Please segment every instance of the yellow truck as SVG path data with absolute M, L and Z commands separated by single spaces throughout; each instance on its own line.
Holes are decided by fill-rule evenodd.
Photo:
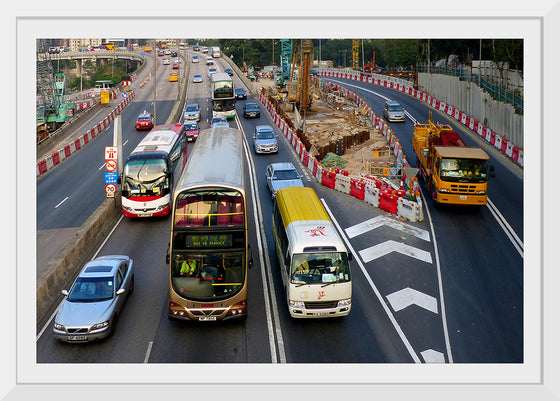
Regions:
M 151 52 L 152 48 L 151 46 L 143 46 L 143 51 L 147 53 Z
M 492 172 L 493 168 L 488 166 L 489 156 L 481 147 L 467 147 L 459 135 L 454 131 L 450 125 L 432 122 L 431 113 L 427 124 L 415 124 L 412 144 L 417 156 L 417 166 L 431 197 L 435 203 L 463 205 L 485 205 L 487 201 L 488 169 Z

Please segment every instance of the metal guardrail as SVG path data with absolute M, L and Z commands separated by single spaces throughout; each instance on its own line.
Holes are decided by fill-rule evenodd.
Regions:
M 458 68 L 438 67 L 430 66 L 429 73 L 432 73 L 459 77 L 460 80 L 473 82 L 478 85 L 480 81 L 480 88 L 486 91 L 493 98 L 498 101 L 512 104 L 518 114 L 523 115 L 524 108 L 523 107 L 523 97 L 515 94 L 498 85 L 492 83 L 477 74 L 473 73 L 467 69 Z M 418 72 L 428 73 L 428 66 L 418 66 Z

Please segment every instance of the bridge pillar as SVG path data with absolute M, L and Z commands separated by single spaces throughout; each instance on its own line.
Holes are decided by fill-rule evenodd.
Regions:
M 83 64 L 83 60 L 81 59 L 75 59 L 76 64 L 77 68 L 77 76 L 82 76 Z

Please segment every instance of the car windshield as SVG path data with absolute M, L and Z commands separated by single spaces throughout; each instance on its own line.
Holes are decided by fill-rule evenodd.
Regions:
M 199 129 L 197 124 L 196 123 L 188 122 L 190 123 L 185 123 L 185 126 L 186 130 L 197 130 Z
M 236 88 L 235 91 L 235 93 L 240 94 L 244 94 L 245 92 L 246 91 L 242 88 Z
M 195 79 L 199 79 L 203 77 L 199 74 L 195 74 L 194 77 Z
M 113 290 L 113 277 L 79 277 L 68 294 L 67 301 L 72 302 L 97 302 L 105 300 L 112 299 L 114 291 Z
M 250 110 L 251 111 L 256 110 L 254 111 L 258 110 L 258 106 L 254 103 L 248 103 L 246 106 L 246 110 Z
M 186 111 L 198 111 L 198 105 L 196 104 L 191 104 L 186 107 Z
M 343 252 L 323 252 L 321 253 L 310 253 L 294 254 L 292 260 L 291 279 L 292 283 L 299 284 L 325 284 L 339 282 L 350 282 L 350 271 L 348 261 L 347 254 Z
M 138 121 L 150 121 L 151 119 L 152 118 L 148 115 L 143 115 L 138 117 Z
M 400 105 L 389 105 L 388 109 L 389 111 L 398 112 L 402 112 L 403 110 L 402 106 Z
M 275 137 L 275 135 L 273 131 L 271 130 L 262 130 L 258 131 L 256 136 L 258 140 L 259 139 L 274 139 Z
M 299 176 L 296 170 L 295 170 L 289 169 L 291 170 L 275 170 L 274 173 L 273 178 L 277 180 L 294 180 L 299 178 Z

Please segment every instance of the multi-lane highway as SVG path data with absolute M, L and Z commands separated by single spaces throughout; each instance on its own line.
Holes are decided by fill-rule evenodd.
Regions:
M 425 202 L 425 220 L 418 223 L 403 223 L 351 196 L 320 186 L 302 167 L 292 148 L 280 132 L 280 151 L 274 155 L 255 155 L 251 146 L 253 130 L 257 124 L 273 124 L 263 109 L 259 119 L 247 120 L 242 117 L 243 101 L 237 101 L 238 118 L 229 124 L 243 130 L 246 140 L 250 247 L 254 250 L 254 266 L 249 272 L 248 319 L 243 322 L 224 322 L 216 324 L 187 324 L 168 321 L 167 315 L 168 266 L 165 262 L 170 226 L 170 218 L 142 219 L 121 219 L 107 240 L 99 250 L 99 254 L 123 253 L 135 259 L 136 270 L 135 292 L 126 302 L 115 335 L 103 342 L 92 344 L 60 344 L 52 338 L 52 319 L 41 323 L 37 337 L 37 362 L 94 363 L 384 363 L 435 363 L 519 363 L 523 361 L 523 179 L 518 167 L 490 151 L 496 174 L 489 184 L 491 205 L 480 209 L 446 207 L 434 208 L 431 202 Z M 304 185 L 313 187 L 327 207 L 354 256 L 352 311 L 346 318 L 322 320 L 295 320 L 290 318 L 275 258 L 271 232 L 272 201 L 264 180 L 265 165 L 279 161 L 292 161 L 304 176 Z M 37 182 L 37 230 L 45 230 L 80 226 L 103 200 L 103 148 L 112 144 L 112 134 L 106 132 Z M 429 108 L 412 98 L 389 89 L 350 81 L 336 80 L 356 92 L 370 104 L 379 116 L 386 97 L 397 100 L 406 108 L 409 117 L 404 124 L 392 124 L 409 161 L 416 160 L 411 145 L 412 119 L 426 122 Z M 211 117 L 210 89 L 206 63 L 192 63 L 189 52 L 187 103 L 198 102 L 202 110 L 201 129 L 208 128 Z M 123 149 L 126 157 L 145 134 L 134 130 L 135 118 L 144 110 L 153 110 L 153 82 L 137 92 L 135 99 L 122 113 Z M 163 66 L 159 57 L 157 72 L 157 123 L 164 123 L 176 99 L 177 83 L 166 80 L 170 66 Z M 398 243 L 401 250 L 384 253 L 378 250 L 388 243 Z M 475 140 L 460 127 L 456 126 L 465 141 L 474 144 Z M 203 83 L 191 83 L 195 72 L 203 76 Z M 217 59 L 218 72 L 227 67 L 225 60 Z M 434 113 L 435 120 L 451 123 L 442 115 Z M 342 372 L 333 372 L 333 382 L 344 376 Z M 312 381 L 319 373 L 310 372 L 306 382 Z M 237 77 L 234 84 L 243 85 Z

